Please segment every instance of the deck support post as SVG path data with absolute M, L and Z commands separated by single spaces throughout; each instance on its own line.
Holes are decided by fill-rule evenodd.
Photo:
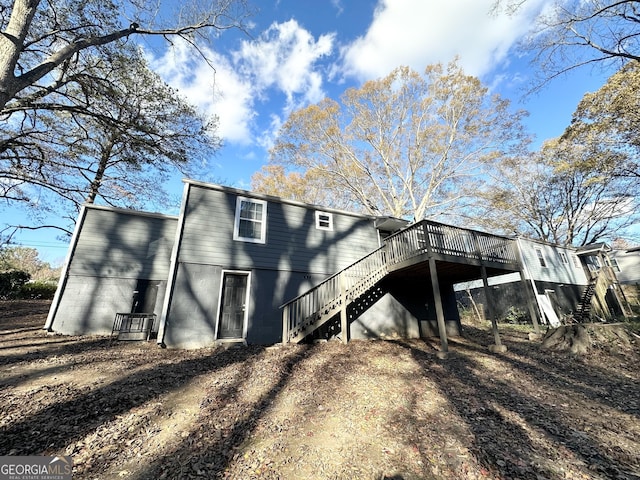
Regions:
M 448 344 L 444 314 L 440 292 L 440 288 L 436 268 L 436 263 L 433 257 L 429 257 L 429 266 L 431 282 L 432 286 L 438 326 L 439 334 L 441 342 L 441 350 L 438 356 L 442 358 L 446 358 L 448 354 Z
M 535 306 L 533 295 L 530 289 L 522 271 L 520 273 L 522 288 L 524 289 L 527 303 L 534 330 L 534 333 L 539 335 L 541 333 L 539 324 L 538 319 L 538 312 Z
M 350 332 L 348 319 L 347 312 L 347 303 L 346 288 L 344 284 L 344 279 L 341 278 L 340 292 L 341 302 L 340 314 L 341 326 L 341 338 L 343 343 L 348 343 L 350 339 Z
M 493 295 L 491 290 L 489 287 L 486 268 L 483 264 L 481 267 L 481 272 L 485 296 L 487 300 L 488 312 L 491 320 L 494 337 L 494 344 L 489 346 L 489 350 L 495 353 L 498 352 L 506 352 L 507 348 L 501 341 L 497 325 L 496 314 L 496 310 Z
M 290 311 L 289 313 L 289 308 L 290 307 L 286 306 L 283 308 L 282 315 L 283 327 L 282 340 L 282 344 L 286 344 L 289 343 L 289 323 L 290 325 L 289 317 Z

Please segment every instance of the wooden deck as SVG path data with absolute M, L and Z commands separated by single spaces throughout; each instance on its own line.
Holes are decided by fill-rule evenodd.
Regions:
M 521 271 L 516 240 L 506 237 L 498 236 L 424 220 L 408 227 L 386 239 L 384 245 L 352 265 L 332 276 L 320 284 L 283 305 L 283 342 L 298 342 L 339 313 L 344 311 L 348 305 L 386 276 L 426 275 L 431 276 L 432 282 L 445 281 L 456 283 L 505 273 Z

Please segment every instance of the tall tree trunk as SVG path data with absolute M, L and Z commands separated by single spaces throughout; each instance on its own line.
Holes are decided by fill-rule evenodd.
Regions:
M 28 32 L 39 4 L 41 0 L 14 0 L 10 18 L 5 30 L 0 33 L 0 111 L 5 106 L 22 87 L 20 87 L 20 82 L 15 76 L 15 69 L 19 58 Z
M 104 177 L 105 172 L 113 149 L 114 143 L 113 141 L 109 141 L 102 150 L 100 160 L 93 180 L 90 185 L 89 192 L 84 203 L 93 204 L 100 191 Z

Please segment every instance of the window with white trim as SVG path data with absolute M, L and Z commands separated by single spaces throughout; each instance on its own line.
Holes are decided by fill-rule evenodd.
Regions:
M 316 225 L 316 229 L 326 230 L 333 231 L 333 218 L 332 213 L 330 213 L 319 211 L 315 211 Z
M 581 264 L 580 261 L 576 255 L 572 255 L 574 266 L 576 268 L 581 268 Z
M 237 198 L 234 226 L 233 240 L 256 243 L 265 243 L 266 237 L 266 221 L 267 205 L 266 201 L 253 199 L 242 197 Z
M 542 250 L 540 248 L 536 248 L 535 251 L 541 267 L 545 267 L 547 266 L 546 263 Z
M 569 263 L 567 255 L 563 252 L 559 252 L 561 260 L 563 264 L 567 264 Z
M 605 264 L 610 267 L 616 272 L 620 272 L 621 270 L 618 263 L 616 259 L 614 258 L 605 257 Z

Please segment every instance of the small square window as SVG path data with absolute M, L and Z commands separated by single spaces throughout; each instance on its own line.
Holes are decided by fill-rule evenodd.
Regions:
M 266 215 L 267 205 L 265 201 L 238 197 L 237 200 L 234 227 L 234 240 L 256 243 L 265 243 L 266 233 Z
M 539 261 L 541 267 L 543 267 L 543 268 L 547 266 L 546 263 L 542 250 L 538 248 L 536 248 L 536 254 Z
M 316 228 L 323 230 L 329 230 L 329 231 L 333 230 L 333 218 L 332 213 L 323 212 L 319 211 L 316 211 Z

